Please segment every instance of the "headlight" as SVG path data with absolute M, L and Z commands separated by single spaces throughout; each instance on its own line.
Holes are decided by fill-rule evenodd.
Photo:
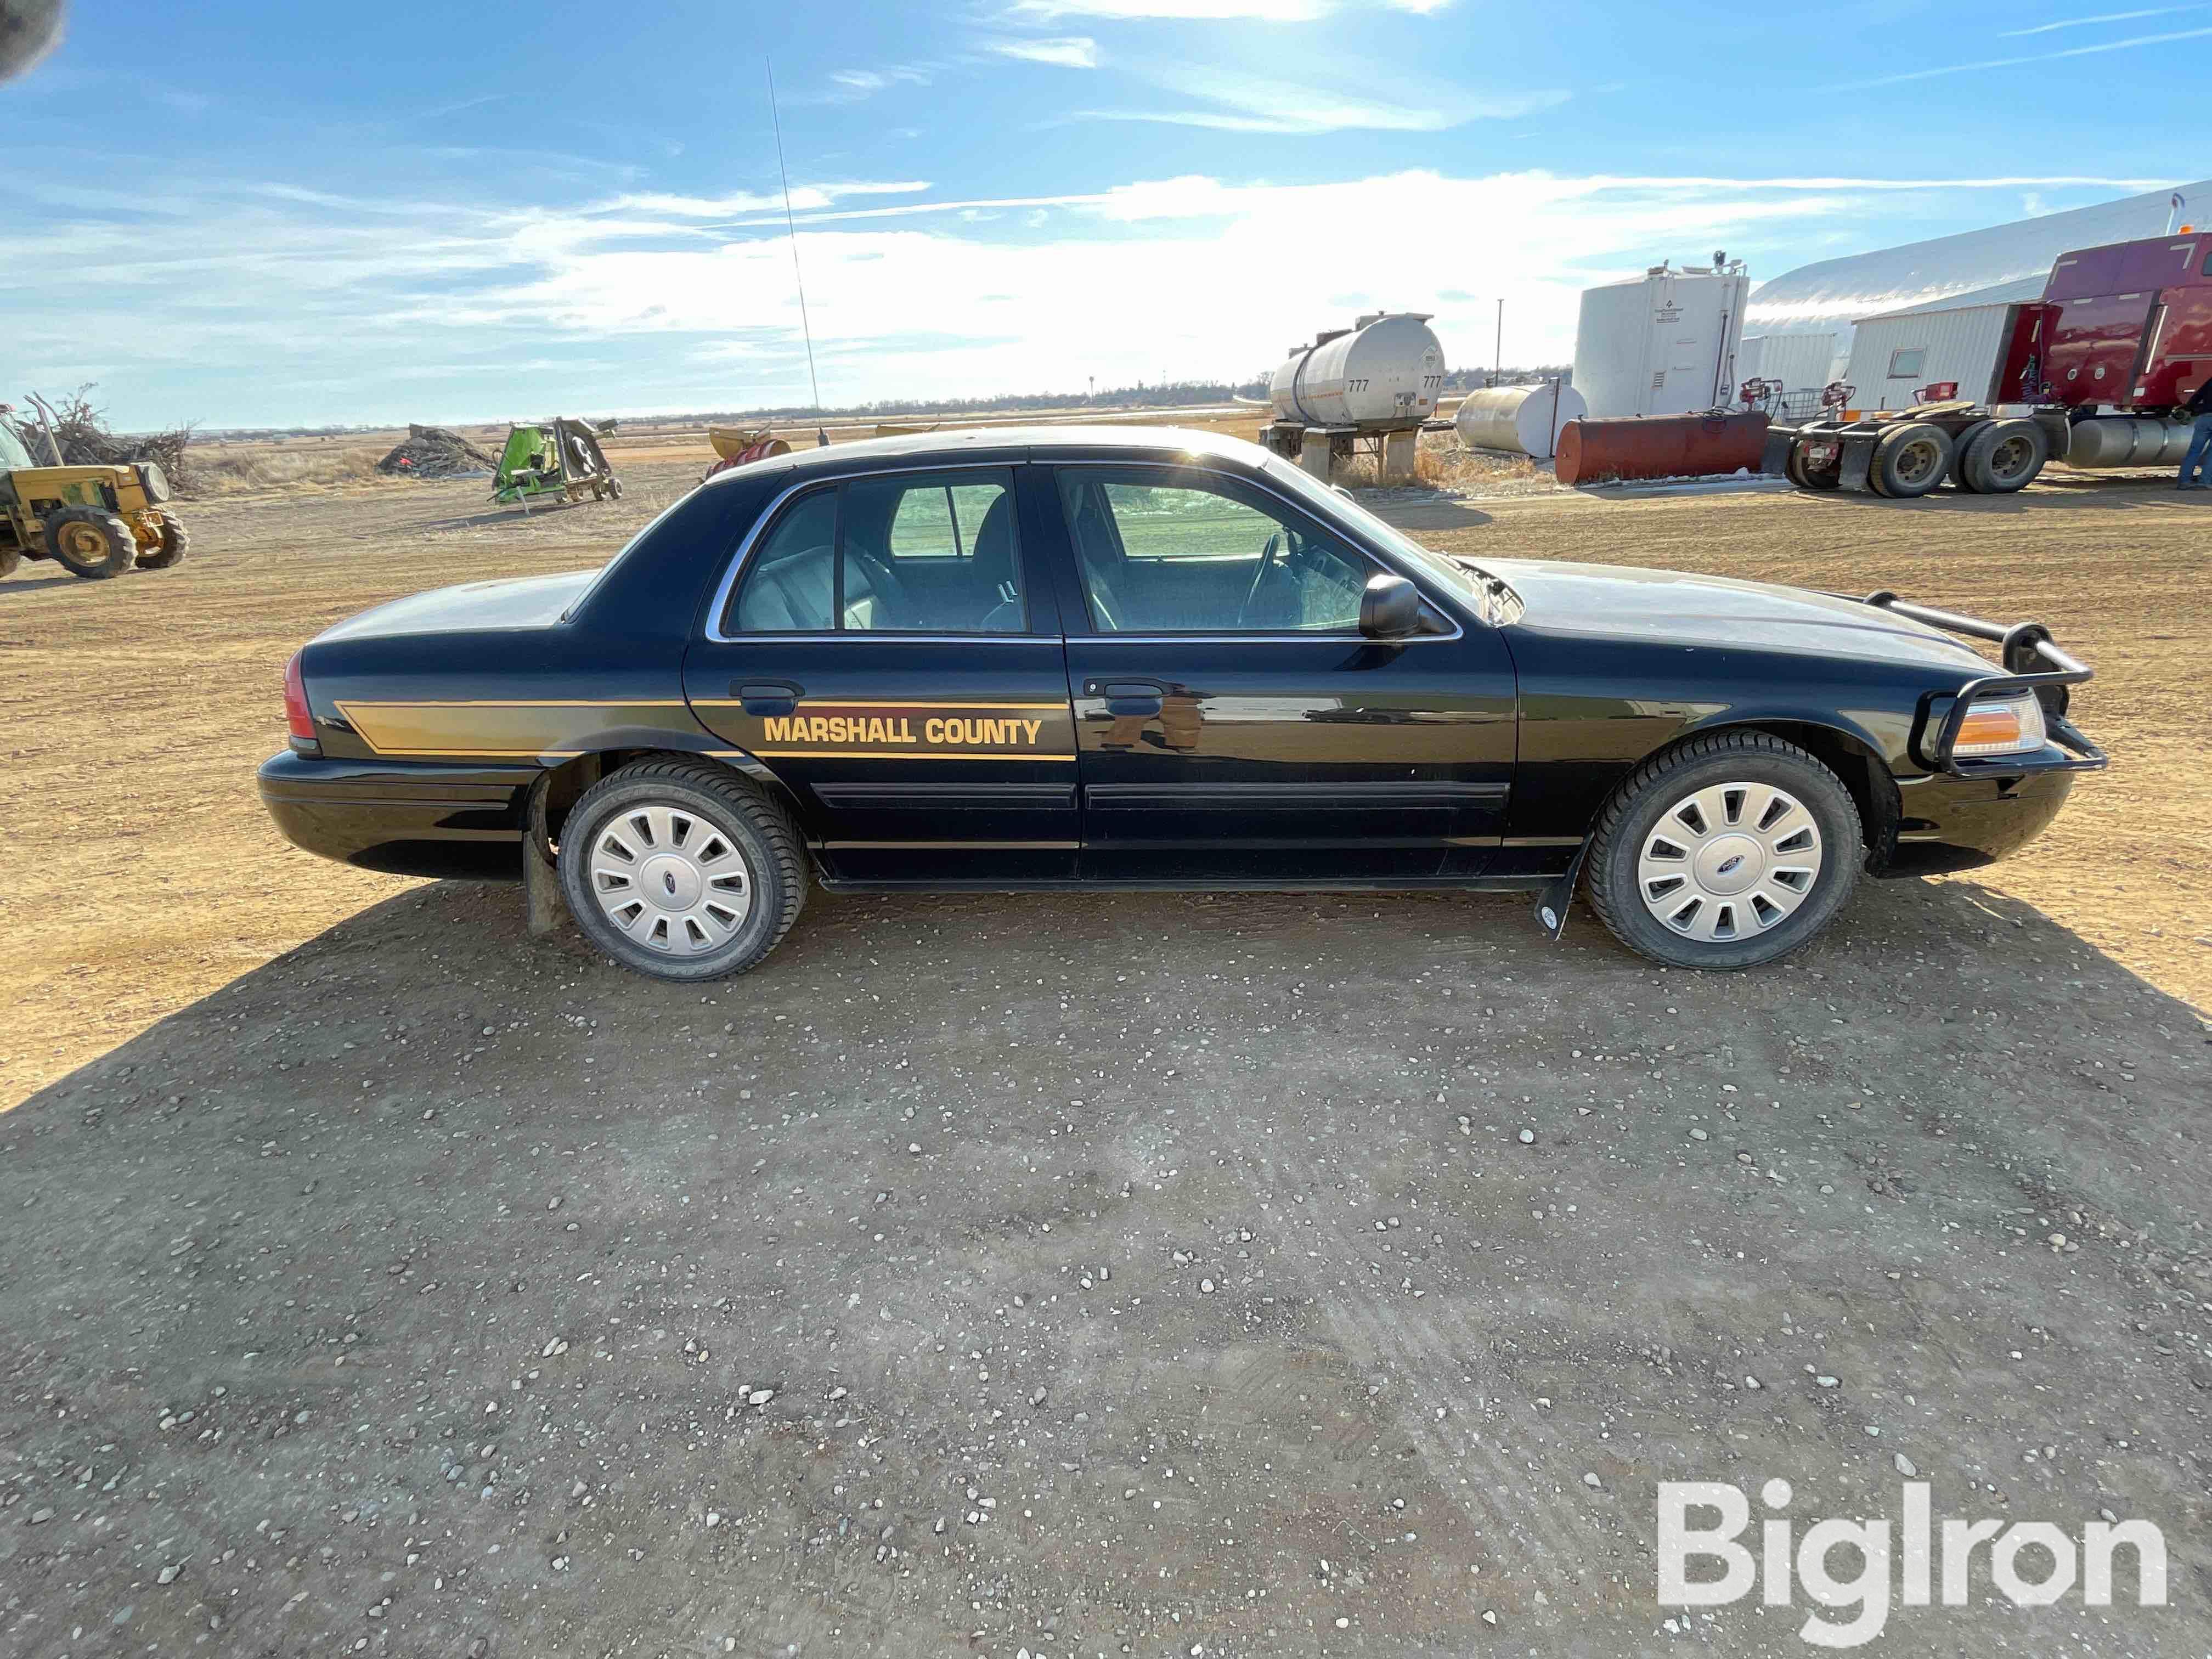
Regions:
M 2033 693 L 1978 701 L 1968 710 L 1952 751 L 1954 757 L 1986 757 L 2030 751 L 2044 747 L 2048 739 L 2040 702 Z
M 150 501 L 157 504 L 167 501 L 172 498 L 172 490 L 164 471 L 157 463 L 138 463 L 137 470 L 141 485 Z

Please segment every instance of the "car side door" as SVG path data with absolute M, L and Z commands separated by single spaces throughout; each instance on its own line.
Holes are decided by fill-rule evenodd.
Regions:
M 1137 882 L 1389 884 L 1477 874 L 1499 842 L 1515 760 L 1515 678 L 1503 641 L 1425 591 L 1419 633 L 1376 639 L 1360 632 L 1361 598 L 1370 576 L 1400 571 L 1338 526 L 1255 479 L 1206 467 L 1060 462 L 1052 467 L 1066 574 L 1078 598 L 1064 605 L 1080 762 L 1085 879 Z
M 703 725 L 771 769 L 799 800 L 808 836 L 830 879 L 870 884 L 1001 884 L 1071 878 L 1077 849 L 1076 769 L 1064 647 L 1050 587 L 1034 580 L 1013 464 L 866 473 L 796 483 L 768 506 L 742 541 L 684 665 L 685 693 Z

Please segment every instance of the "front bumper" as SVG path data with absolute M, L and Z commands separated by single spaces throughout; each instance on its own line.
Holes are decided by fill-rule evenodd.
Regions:
M 529 789 L 538 774 L 535 768 L 457 766 L 422 763 L 316 758 L 285 752 L 264 761 L 256 775 L 262 800 L 284 837 L 304 850 L 360 867 L 400 875 L 483 879 L 520 879 Z
M 1963 778 L 1941 774 L 1899 780 L 1901 815 L 1892 845 L 1870 872 L 1883 877 L 1934 875 L 1976 869 L 2010 855 L 2047 829 L 2070 795 L 2076 772 L 2061 765 L 2006 776 Z

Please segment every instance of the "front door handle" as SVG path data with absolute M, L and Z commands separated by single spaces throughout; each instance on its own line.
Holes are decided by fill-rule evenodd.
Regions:
M 794 712 L 797 700 L 803 695 L 803 688 L 789 681 L 746 681 L 732 684 L 732 694 L 738 699 L 746 714 L 757 716 L 789 715 Z
M 1168 688 L 1160 681 L 1144 679 L 1116 679 L 1091 683 L 1085 687 L 1087 694 L 1104 696 L 1109 714 L 1116 717 L 1149 719 L 1158 717 L 1163 710 L 1163 699 Z

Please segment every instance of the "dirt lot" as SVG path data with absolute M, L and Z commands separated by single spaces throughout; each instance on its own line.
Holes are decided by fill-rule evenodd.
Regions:
M 1900 1610 L 1875 1651 L 2203 1654 L 2212 1646 L 2212 1261 L 2205 1237 L 2212 858 L 2200 724 L 2211 662 L 2203 578 L 2212 511 L 2141 483 L 2055 482 L 2008 501 L 1542 494 L 1392 507 L 1440 544 L 1895 589 L 1985 616 L 2039 616 L 2100 672 L 2079 714 L 2118 758 L 2027 856 L 1978 880 L 1870 884 L 1826 940 L 1780 969 L 1742 977 L 1656 972 L 1582 919 L 1555 947 L 1512 901 L 1454 897 L 821 898 L 765 969 L 702 994 L 625 976 L 568 937 L 528 941 L 513 893 L 349 873 L 282 848 L 252 797 L 251 767 L 283 741 L 277 677 L 289 649 L 330 619 L 423 585 L 590 562 L 687 483 L 697 463 L 636 457 L 622 505 L 486 516 L 478 484 L 401 485 L 197 507 L 192 563 L 100 585 L 28 571 L 0 586 L 9 774 L 0 1101 L 0 1212 L 18 1215 L 0 1295 L 0 1649 L 10 1653 L 1619 1654 L 1690 1642 L 1727 1653 L 1798 1652 L 1806 1602 L 1680 1615 L 1654 1600 L 1655 1483 L 1789 1479 L 1796 1516 L 1896 1516 L 1905 1469 L 1931 1481 L 1938 1516 L 2156 1521 L 2172 1554 L 2171 1607 L 2093 1608 L 2015 1608 L 1978 1568 L 1969 1607 Z

